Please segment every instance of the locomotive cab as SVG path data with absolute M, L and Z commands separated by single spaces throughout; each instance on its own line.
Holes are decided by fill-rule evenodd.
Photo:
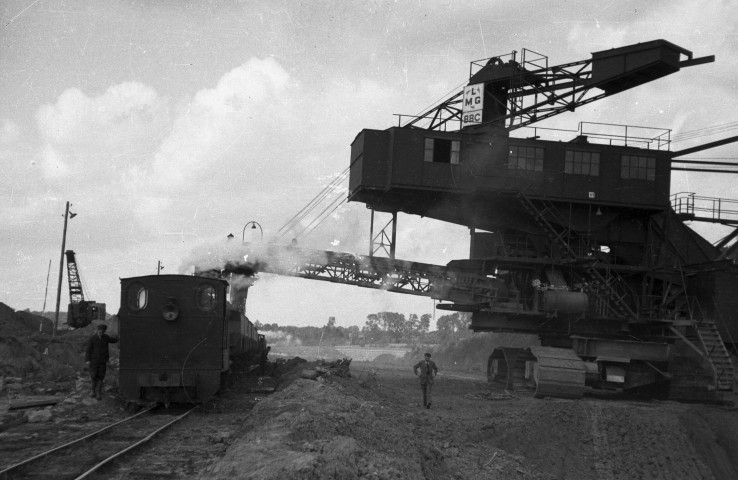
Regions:
M 242 316 L 232 319 L 233 310 L 228 309 L 226 299 L 228 283 L 223 279 L 183 275 L 152 275 L 148 276 L 121 279 L 121 304 L 119 316 L 119 329 L 121 341 L 120 364 L 120 388 L 123 395 L 131 401 L 174 403 L 199 403 L 212 397 L 220 388 L 221 374 L 229 369 L 231 348 L 246 343 L 232 334 L 243 330 L 232 327 L 239 322 L 250 322 Z

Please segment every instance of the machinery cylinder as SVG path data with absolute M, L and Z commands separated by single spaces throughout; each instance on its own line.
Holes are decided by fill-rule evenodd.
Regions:
M 579 314 L 583 313 L 587 310 L 588 302 L 587 294 L 583 292 L 576 292 L 553 290 L 548 290 L 544 292 L 543 303 L 543 310 L 546 312 L 556 312 L 562 314 Z

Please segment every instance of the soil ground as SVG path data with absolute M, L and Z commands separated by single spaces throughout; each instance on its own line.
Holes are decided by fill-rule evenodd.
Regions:
M 316 358 L 299 359 L 288 347 L 274 346 L 271 377 L 248 375 L 249 368 L 236 368 L 229 389 L 201 407 L 200 412 L 165 434 L 103 478 L 270 479 L 351 479 L 374 480 L 397 479 L 718 479 L 738 479 L 738 411 L 734 408 L 659 401 L 608 400 L 586 397 L 576 400 L 534 399 L 529 391 L 506 392 L 501 385 L 489 385 L 473 354 L 477 349 L 482 357 L 488 348 L 469 343 L 455 347 L 467 355 L 455 358 L 449 351 L 433 353 L 440 369 L 430 409 L 421 408 L 421 391 L 411 366 L 415 359 L 399 360 L 392 355 L 382 355 L 374 361 L 351 361 L 348 372 L 325 367 L 341 357 L 341 352 L 322 348 L 323 363 Z M 82 368 L 81 347 L 90 332 L 80 331 L 54 339 L 25 330 L 39 330 L 38 320 L 0 309 L 1 404 L 52 396 L 58 399 L 56 406 L 0 412 L 0 468 L 28 455 L 26 449 L 39 451 L 100 425 L 126 416 L 125 401 L 116 394 L 115 347 L 104 401 L 88 398 L 89 382 Z M 264 385 L 277 387 L 273 394 L 259 389 Z
M 207 471 L 211 478 L 286 479 L 718 479 L 738 479 L 738 412 L 730 408 L 656 401 L 617 401 L 586 398 L 576 400 L 534 399 L 531 392 L 505 392 L 501 386 L 490 386 L 480 374 L 440 369 L 431 409 L 422 408 L 418 381 L 407 364 L 351 363 L 351 378 L 327 376 L 314 380 L 295 378 L 256 406 L 244 425 L 243 433 Z

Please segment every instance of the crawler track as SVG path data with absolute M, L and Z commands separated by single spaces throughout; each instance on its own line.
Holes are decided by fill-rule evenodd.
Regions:
M 194 410 L 194 408 L 181 412 L 156 410 L 152 408 L 105 427 L 76 440 L 69 442 L 10 466 L 0 471 L 0 480 L 21 479 L 27 480 L 40 479 L 80 479 L 91 478 L 93 474 L 124 454 L 131 451 L 144 444 L 166 428 L 182 420 Z

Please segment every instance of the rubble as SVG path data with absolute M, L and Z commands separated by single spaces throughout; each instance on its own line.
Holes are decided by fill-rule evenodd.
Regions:
M 345 357 L 334 361 L 328 362 L 324 360 L 319 360 L 313 369 L 303 369 L 300 376 L 305 379 L 318 380 L 323 376 L 328 376 L 351 377 L 350 368 L 351 359 Z

